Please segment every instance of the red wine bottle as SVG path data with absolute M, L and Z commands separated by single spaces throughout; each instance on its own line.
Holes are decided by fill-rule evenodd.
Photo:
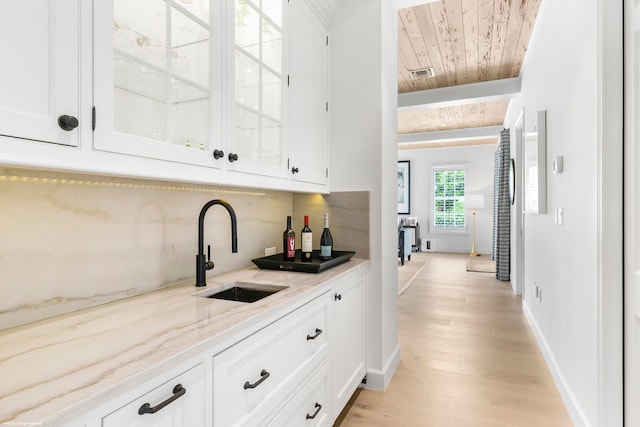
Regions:
M 287 215 L 287 225 L 286 229 L 283 233 L 283 259 L 286 261 L 291 261 L 295 260 L 295 232 L 291 229 L 292 217 Z
M 325 212 L 324 219 L 324 229 L 321 237 L 320 244 L 320 255 L 322 259 L 331 259 L 333 250 L 333 241 L 331 233 L 329 229 L 329 214 Z
M 301 238 L 302 242 L 301 244 L 302 262 L 308 262 L 312 261 L 312 232 L 309 226 L 309 218 L 306 214 L 304 217 L 304 226 L 301 232 Z

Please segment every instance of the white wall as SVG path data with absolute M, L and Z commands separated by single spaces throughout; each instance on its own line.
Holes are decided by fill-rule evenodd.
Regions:
M 601 87 L 612 77 L 602 70 L 608 66 L 601 60 L 603 39 L 607 38 L 601 26 L 603 8 L 619 7 L 612 2 L 597 0 L 565 0 L 561 2 L 542 2 L 532 38 L 522 70 L 522 91 L 519 97 L 511 102 L 505 125 L 515 131 L 515 122 L 524 107 L 525 130 L 530 127 L 538 110 L 547 109 L 547 165 L 557 155 L 564 155 L 564 173 L 555 175 L 547 168 L 547 214 L 527 214 L 524 218 L 524 308 L 566 403 L 575 425 L 618 425 L 620 409 L 605 409 L 602 369 L 608 369 L 599 360 L 601 353 L 622 350 L 601 347 L 598 334 L 602 327 L 601 280 L 620 266 L 603 266 L 601 248 L 604 240 L 611 238 L 621 240 L 621 234 L 602 228 L 600 213 L 619 210 L 617 205 L 602 206 L 601 198 L 608 190 L 602 188 L 603 177 L 619 175 L 619 166 L 602 165 L 602 158 L 608 156 L 610 151 L 603 147 L 602 135 L 607 133 L 602 124 L 602 111 L 608 107 L 602 104 Z M 557 225 L 553 222 L 556 208 L 564 208 L 564 225 Z M 535 300 L 533 293 L 534 282 L 542 289 L 542 301 Z M 622 142 L 614 139 L 603 143 L 612 144 L 613 152 L 618 153 L 617 144 Z M 512 153 L 515 153 L 515 133 L 512 133 Z M 613 287 L 621 287 L 621 282 L 614 282 Z M 620 112 L 615 104 L 612 110 Z M 614 415 L 611 419 L 604 411 Z M 620 80 L 620 74 L 612 78 Z M 607 418 L 616 422 L 602 421 Z
M 384 0 L 346 0 L 334 18 L 330 32 L 330 169 L 331 191 L 370 191 L 370 276 L 367 291 L 367 347 L 367 386 L 382 390 L 388 383 L 399 361 L 397 321 L 397 212 L 396 198 L 397 152 L 396 148 L 397 120 L 397 15 L 392 2 Z
M 476 211 L 476 244 L 477 252 L 481 254 L 491 254 L 492 246 L 493 222 L 493 190 L 494 168 L 494 154 L 497 148 L 497 141 L 495 145 L 488 145 L 457 147 L 450 147 L 416 150 L 399 150 L 398 155 L 398 160 L 410 160 L 410 215 L 401 215 L 401 217 L 417 217 L 420 224 L 421 238 L 437 239 L 437 252 L 470 253 L 472 245 L 472 218 L 471 211 L 467 212 L 466 219 L 468 226 L 462 233 L 439 233 L 432 228 L 432 211 L 433 167 L 440 166 L 463 165 L 466 169 L 466 194 L 480 194 L 484 196 L 485 207 Z

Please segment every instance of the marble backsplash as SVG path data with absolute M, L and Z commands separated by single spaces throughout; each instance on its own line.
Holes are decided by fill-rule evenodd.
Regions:
M 355 258 L 369 259 L 369 192 L 363 191 L 356 192 L 341 192 L 324 195 L 314 194 L 295 194 L 293 200 L 293 228 L 298 234 L 303 226 L 304 215 L 309 215 L 310 228 L 313 232 L 313 248 L 320 248 L 320 240 L 324 224 L 324 213 L 328 211 L 330 218 L 330 227 L 335 250 L 352 250 L 356 252 Z
M 231 253 L 230 222 L 226 210 L 218 205 L 209 209 L 205 223 L 205 245 L 210 244 L 215 268 L 207 276 L 220 274 L 250 265 L 252 258 L 264 256 L 264 248 L 275 246 L 280 253 L 287 215 L 293 215 L 297 235 L 302 226 L 302 215 L 309 214 L 313 220 L 315 248 L 319 246 L 324 211 L 330 212 L 336 249 L 356 250 L 358 258 L 368 258 L 368 192 L 316 195 L 210 186 L 7 168 L 0 168 L 0 330 L 36 321 L 163 288 L 195 278 L 195 255 L 197 251 L 197 220 L 201 207 L 210 199 L 223 198 L 233 206 L 238 220 L 238 254 Z
M 225 199 L 234 207 L 238 220 L 238 254 L 231 253 L 230 221 L 226 209 L 214 205 L 207 213 L 205 224 L 205 247 L 209 243 L 216 268 L 207 274 L 214 275 L 251 265 L 251 258 L 263 256 L 265 247 L 279 246 L 286 216 L 292 213 L 292 193 L 285 192 L 239 189 L 26 170 L 0 168 L 0 225 L 1 229 L 0 258 L 0 330 L 107 302 L 159 289 L 195 277 L 195 255 L 197 251 L 197 221 L 200 210 L 207 201 L 217 198 Z

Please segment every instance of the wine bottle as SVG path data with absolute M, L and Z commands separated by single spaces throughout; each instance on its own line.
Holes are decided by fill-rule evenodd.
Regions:
M 286 229 L 283 233 L 283 259 L 286 261 L 291 261 L 295 260 L 295 232 L 291 229 L 292 220 L 292 216 L 287 216 L 287 224 Z
M 301 237 L 302 241 L 301 245 L 302 261 L 305 262 L 310 262 L 312 259 L 312 232 L 309 226 L 309 218 L 306 214 L 304 217 L 304 226 L 301 232 Z
M 320 255 L 322 259 L 331 259 L 332 255 L 333 247 L 333 241 L 331 233 L 329 229 L 329 214 L 325 212 L 324 219 L 324 229 L 321 237 L 320 244 Z

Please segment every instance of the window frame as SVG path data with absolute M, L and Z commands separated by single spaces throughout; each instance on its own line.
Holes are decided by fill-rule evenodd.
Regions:
M 468 169 L 466 164 L 448 164 L 444 165 L 432 166 L 431 175 L 430 200 L 431 200 L 430 209 L 432 218 L 429 224 L 432 233 L 437 234 L 467 234 L 469 226 L 467 219 L 466 210 L 464 203 L 464 197 L 468 191 Z M 452 226 L 448 225 L 442 226 L 436 225 L 436 173 L 443 171 L 460 171 L 464 172 L 464 192 L 462 196 L 444 197 L 439 197 L 440 200 L 450 200 L 452 199 L 462 204 L 462 212 L 463 226 Z

